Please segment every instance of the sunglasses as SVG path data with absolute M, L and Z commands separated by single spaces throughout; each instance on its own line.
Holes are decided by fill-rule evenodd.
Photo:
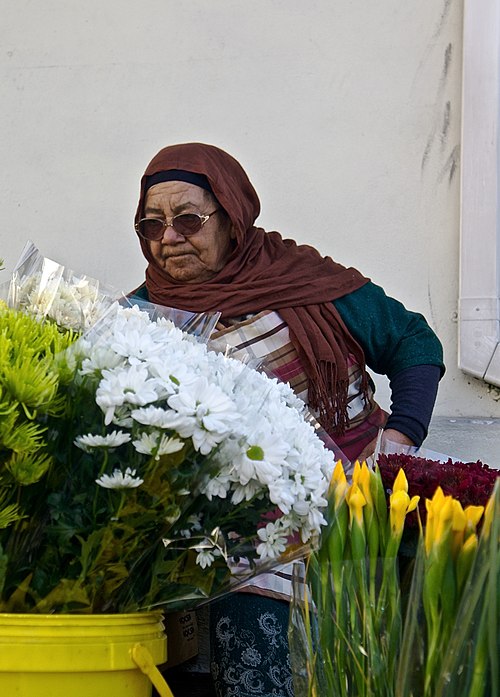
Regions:
M 209 214 L 201 215 L 193 213 L 179 214 L 170 218 L 165 219 L 150 217 L 144 218 L 135 223 L 135 231 L 144 239 L 150 241 L 160 241 L 163 237 L 165 230 L 170 226 L 178 233 L 186 237 L 193 235 L 200 231 L 202 227 L 220 208 L 218 208 Z

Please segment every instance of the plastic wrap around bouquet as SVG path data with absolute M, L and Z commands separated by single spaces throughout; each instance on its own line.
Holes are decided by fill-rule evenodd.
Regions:
M 230 590 L 252 575 L 303 554 L 317 538 L 325 521 L 326 493 L 333 466 L 333 453 L 324 447 L 301 402 L 286 385 L 224 355 L 209 351 L 201 339 L 180 330 L 161 310 L 157 314 L 115 303 L 109 305 L 101 319 L 81 335 L 60 331 L 51 320 L 40 321 L 18 309 L 3 308 L 1 322 L 5 329 L 1 354 L 0 441 L 0 612 L 128 612 L 159 607 L 170 609 L 191 606 Z M 245 561 L 243 576 L 233 572 Z M 58 306 L 57 292 L 51 306 Z
M 43 256 L 33 242 L 27 241 L 9 281 L 4 284 L 2 294 L 10 307 L 26 311 L 40 319 L 47 318 L 64 328 L 82 331 L 91 327 L 100 319 L 120 296 L 116 290 L 84 274 L 80 274 L 51 259 Z
M 12 308 L 21 310 L 40 319 L 51 321 L 62 329 L 82 332 L 90 330 L 96 323 L 101 322 L 117 301 L 126 306 L 130 305 L 128 298 L 115 288 L 87 275 L 75 271 L 43 255 L 32 241 L 27 241 L 9 280 L 0 285 L 0 297 Z M 179 328 L 202 339 L 208 338 L 220 315 L 218 312 L 195 313 L 157 305 L 137 299 L 133 302 L 140 306 L 153 319 L 164 316 L 169 319 Z

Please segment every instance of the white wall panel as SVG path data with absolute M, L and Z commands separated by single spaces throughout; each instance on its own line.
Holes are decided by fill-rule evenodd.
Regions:
M 27 237 L 33 240 L 46 255 L 128 290 L 142 281 L 144 266 L 132 228 L 139 179 L 148 160 L 160 147 L 173 142 L 200 140 L 220 145 L 240 159 L 257 188 L 263 204 L 260 224 L 318 247 L 344 264 L 353 264 L 412 308 L 425 314 L 444 342 L 448 369 L 439 397 L 438 414 L 500 416 L 498 394 L 457 369 L 457 333 L 462 5 L 461 0 L 382 0 L 370 3 L 360 0 L 149 0 L 139 2 L 123 0 L 0 0 L 0 137 L 2 166 L 0 172 L 0 253 L 11 270 Z

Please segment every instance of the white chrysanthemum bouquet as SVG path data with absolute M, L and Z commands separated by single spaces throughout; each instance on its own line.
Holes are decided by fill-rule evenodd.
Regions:
M 300 553 L 318 534 L 324 522 L 325 499 L 334 459 L 305 418 L 304 406 L 288 387 L 232 359 L 207 350 L 206 345 L 162 317 L 153 320 L 137 307 L 118 307 L 62 353 L 46 347 L 43 360 L 58 387 L 52 411 L 25 408 L 34 424 L 43 429 L 43 471 L 26 475 L 31 468 L 29 455 L 16 469 L 8 463 L 20 458 L 0 442 L 0 511 L 16 504 L 0 535 L 0 611 L 59 612 L 122 612 L 153 607 L 180 607 L 225 592 L 235 580 L 230 571 L 244 558 L 250 574 Z
M 89 329 L 106 313 L 120 294 L 113 289 L 86 275 L 77 273 L 42 255 L 38 248 L 29 240 L 23 250 L 8 285 L 7 301 L 10 307 L 27 311 L 40 319 L 48 318 L 61 327 L 78 331 Z

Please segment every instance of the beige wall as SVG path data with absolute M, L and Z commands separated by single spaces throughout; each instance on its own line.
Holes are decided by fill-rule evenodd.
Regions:
M 499 392 L 461 373 L 457 367 L 457 332 L 462 4 L 460 0 L 307 0 L 121 0 L 19 0 L 2 3 L 0 68 L 2 113 L 0 135 L 2 157 L 0 251 L 10 271 L 28 237 L 49 257 L 127 290 L 142 282 L 144 266 L 132 228 L 139 179 L 148 160 L 161 146 L 198 139 L 220 145 L 241 160 L 263 201 L 259 224 L 318 247 L 342 263 L 356 266 L 411 308 L 424 313 L 445 344 L 447 368 L 436 412 L 453 416 L 500 416 Z M 388 393 L 381 381 L 382 402 Z

